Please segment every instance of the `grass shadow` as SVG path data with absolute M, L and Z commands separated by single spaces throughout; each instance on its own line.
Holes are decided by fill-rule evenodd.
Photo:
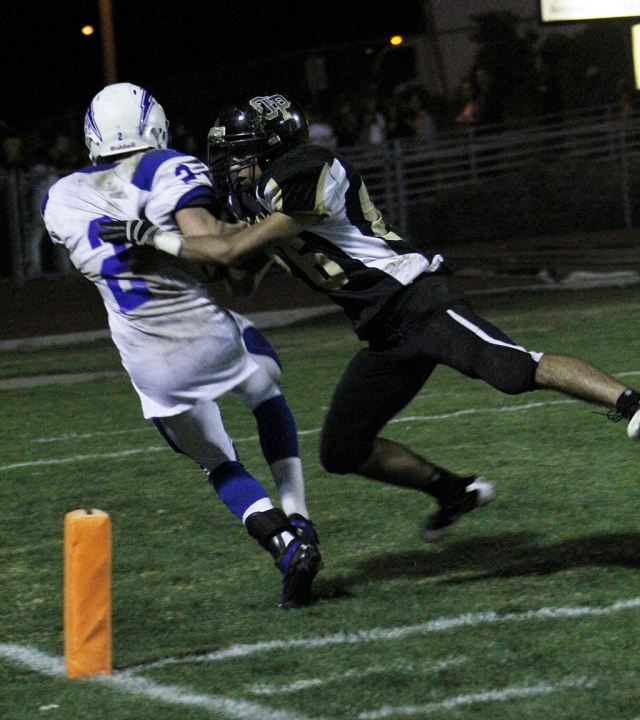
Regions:
M 421 550 L 403 553 L 391 553 L 372 556 L 357 564 L 351 574 L 333 579 L 318 578 L 315 588 L 316 597 L 324 599 L 339 599 L 352 596 L 354 587 L 376 580 L 440 578 L 440 584 L 461 584 L 486 579 L 545 575 L 583 567 L 623 567 L 640 569 L 640 533 L 610 533 L 573 538 L 552 544 L 542 543 L 537 534 L 523 532 L 481 537 L 440 545 L 433 545 Z M 468 573 L 461 577 L 451 577 L 452 573 Z

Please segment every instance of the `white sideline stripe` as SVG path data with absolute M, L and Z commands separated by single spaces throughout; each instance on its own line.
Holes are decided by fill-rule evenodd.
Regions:
M 454 412 L 435 415 L 404 416 L 390 420 L 388 424 L 394 424 L 419 420 L 424 421 L 448 419 L 465 415 L 489 413 L 514 412 L 550 406 L 566 404 L 574 404 L 581 401 L 573 399 L 565 399 L 563 400 L 538 402 L 509 406 L 503 406 L 495 408 L 471 408 Z M 72 434 L 47 438 L 34 438 L 29 442 L 38 443 L 45 443 L 99 437 L 136 433 L 151 429 L 147 427 L 127 430 L 107 431 L 98 431 L 94 433 Z M 258 434 L 246 437 L 233 439 L 235 443 L 260 440 Z M 296 431 L 299 436 L 320 433 L 320 428 Z M 640 370 L 626 373 L 620 373 L 616 376 L 633 375 L 640 375 Z
M 563 399 L 563 400 L 539 402 L 493 408 L 474 408 L 436 415 L 416 416 L 405 416 L 391 419 L 388 424 L 400 423 L 415 420 L 435 420 L 448 419 L 468 414 L 508 412 L 514 412 L 536 408 L 565 404 L 574 404 L 581 401 L 573 399 Z M 38 443 L 45 443 L 89 438 L 103 436 L 109 436 L 136 433 L 149 430 L 149 427 L 110 431 L 97 431 L 93 433 L 73 434 L 44 438 L 34 438 L 29 442 Z M 234 443 L 259 440 L 258 434 L 241 438 L 235 438 Z M 320 428 L 306 430 L 298 430 L 297 435 L 303 435 L 316 434 L 320 432 Z M 615 377 L 640 375 L 640 371 L 616 373 Z M 424 398 L 426 395 L 418 396 L 414 399 Z
M 579 400 L 568 399 L 555 401 L 539 402 L 510 406 L 504 406 L 496 408 L 472 408 L 455 412 L 436 415 L 420 415 L 395 418 L 389 421 L 388 425 L 410 422 L 443 420 L 467 415 L 489 413 L 515 412 L 557 405 L 577 403 Z M 170 449 L 168 445 L 159 447 L 155 446 L 103 454 L 79 455 L 66 458 L 32 461 L 0 466 L 0 472 L 19 468 L 60 464 L 89 460 L 114 459 L 147 452 L 156 452 Z M 297 435 L 302 436 L 320 433 L 321 428 L 306 430 L 298 430 Z M 235 443 L 254 441 L 260 440 L 258 435 L 234 439 Z M 113 431 L 113 433 L 100 432 L 95 434 L 102 436 L 112 434 L 121 434 L 123 431 Z M 50 440 L 41 438 L 32 442 L 46 442 Z M 91 437 L 91 434 L 85 434 L 83 438 Z M 63 439 L 67 439 L 67 437 L 51 439 Z
M 588 616 L 603 616 L 626 610 L 640 609 L 640 596 L 629 600 L 620 601 L 602 608 L 593 608 L 588 606 L 576 607 L 544 608 L 518 613 L 510 613 L 500 615 L 494 611 L 467 614 L 452 618 L 441 618 L 416 625 L 386 629 L 380 628 L 352 633 L 342 632 L 322 637 L 269 641 L 250 644 L 233 645 L 226 649 L 192 657 L 168 658 L 151 663 L 130 668 L 129 672 L 183 663 L 221 661 L 276 650 L 298 648 L 306 649 L 347 644 L 357 644 L 365 642 L 400 640 L 413 635 L 424 635 L 464 627 L 474 627 L 486 624 L 517 622 L 533 620 L 547 620 L 580 618 Z
M 570 399 L 563 400 L 542 402 L 537 402 L 520 405 L 510 406 L 505 406 L 494 408 L 472 408 L 439 415 L 428 415 L 406 416 L 392 419 L 388 424 L 392 424 L 416 421 L 424 421 L 448 419 L 465 415 L 491 413 L 514 412 L 549 406 L 565 404 L 570 404 L 579 402 L 578 400 Z
M 376 666 L 367 668 L 363 670 L 349 670 L 343 673 L 330 675 L 325 678 L 312 678 L 298 681 L 286 685 L 256 684 L 246 686 L 247 691 L 255 695 L 270 695 L 291 693 L 300 691 L 334 682 L 362 678 L 377 674 L 385 674 L 389 672 L 422 673 L 440 672 L 454 666 L 458 666 L 468 662 L 468 658 L 463 657 L 439 662 L 427 667 L 419 667 L 400 661 L 387 666 Z
M 274 710 L 252 702 L 244 701 L 192 692 L 175 685 L 165 685 L 139 677 L 134 677 L 128 674 L 119 673 L 111 676 L 96 676 L 96 681 L 133 695 L 143 696 L 153 700 L 157 700 L 172 705 L 198 707 L 220 713 L 230 718 L 236 718 L 242 720 L 311 720 L 311 718 L 287 711 Z
M 406 416 L 394 418 L 387 423 L 389 425 L 417 421 L 429 421 L 449 419 L 466 415 L 490 413 L 514 412 L 556 405 L 569 404 L 574 404 L 581 401 L 571 399 L 554 401 L 538 402 L 512 406 L 505 406 L 494 408 L 471 408 L 454 412 L 435 415 L 424 415 Z M 314 434 L 321 432 L 320 428 L 298 431 L 298 436 Z M 234 440 L 234 442 L 242 442 L 260 440 L 257 435 Z
M 509 700 L 526 698 L 531 696 L 554 693 L 564 689 L 575 688 L 591 688 L 595 686 L 597 680 L 584 677 L 576 678 L 569 677 L 558 683 L 539 683 L 535 685 L 516 686 L 499 690 L 491 690 L 475 693 L 456 696 L 440 702 L 435 702 L 420 706 L 402 706 L 398 707 L 384 706 L 378 710 L 359 713 L 358 720 L 376 720 L 391 716 L 428 714 L 441 710 L 453 710 L 461 706 L 490 702 L 504 702 Z
M 66 458 L 43 460 L 33 461 L 21 463 L 16 463 L 4 466 L 0 466 L 0 471 L 9 470 L 19 468 L 62 464 L 74 462 L 98 460 L 112 458 L 119 458 L 142 453 L 163 451 L 171 449 L 167 446 L 139 448 L 111 453 L 86 455 L 79 455 Z
M 59 436 L 40 438 L 34 438 L 29 441 L 33 443 L 42 443 L 40 444 L 55 442 L 67 441 L 85 439 L 95 437 L 104 437 L 118 435 L 128 435 L 134 433 L 146 432 L 152 429 L 150 426 L 122 430 L 104 431 L 97 431 L 89 433 L 84 433 L 80 434 L 76 433 L 71 433 Z
M 81 382 L 86 382 L 103 379 L 124 378 L 128 377 L 125 371 L 101 371 L 76 374 L 62 374 L 12 378 L 0 380 L 0 390 L 6 390 L 29 389 L 54 384 L 75 384 Z
M 116 673 L 112 675 L 100 675 L 85 679 L 86 682 L 99 683 L 128 694 L 144 697 L 173 705 L 197 707 L 223 714 L 227 717 L 247 720 L 313 720 L 291 712 L 274 710 L 255 703 L 191 692 L 174 685 L 165 685 L 139 677 L 134 677 L 129 673 Z M 66 667 L 63 659 L 54 657 L 29 647 L 7 644 L 0 644 L 0 657 L 19 664 L 43 675 L 58 678 L 66 677 Z
M 66 676 L 66 667 L 64 661 L 60 658 L 53 657 L 42 652 L 28 647 L 12 644 L 0 644 L 0 656 L 6 659 L 20 664 L 34 671 L 50 677 L 62 677 Z
M 497 295 L 528 290 L 564 290 L 585 289 L 597 287 L 612 287 L 640 283 L 640 274 L 633 271 L 622 271 L 618 273 L 596 273 L 574 272 L 558 283 L 549 284 L 544 282 L 529 285 L 501 287 L 467 291 L 466 295 Z M 109 329 L 96 330 L 58 335 L 0 341 L 0 352 L 14 350 L 89 342 L 112 338 Z M 259 329 L 266 329 L 284 326 L 300 320 L 340 311 L 340 307 L 332 304 L 298 308 L 290 310 L 254 312 L 245 315 Z M 570 314 L 575 311 L 561 311 L 562 315 Z
M 315 318 L 342 310 L 339 306 L 331 304 L 296 308 L 285 310 L 249 313 L 245 315 L 258 329 L 265 329 L 288 326 L 302 320 Z M 107 329 L 82 332 L 75 333 L 0 341 L 0 352 L 36 348 L 49 347 L 91 342 L 111 339 L 111 332 Z

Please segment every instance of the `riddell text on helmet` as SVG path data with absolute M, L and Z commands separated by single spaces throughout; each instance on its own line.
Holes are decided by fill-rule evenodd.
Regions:
M 134 141 L 129 143 L 123 143 L 118 145 L 114 145 L 110 146 L 110 151 L 114 152 L 122 150 L 125 150 L 137 147 L 137 145 Z

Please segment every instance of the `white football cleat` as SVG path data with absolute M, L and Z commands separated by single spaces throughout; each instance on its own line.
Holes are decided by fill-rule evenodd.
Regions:
M 638 410 L 633 416 L 629 422 L 627 429 L 627 433 L 630 438 L 636 440 L 640 439 L 640 410 Z

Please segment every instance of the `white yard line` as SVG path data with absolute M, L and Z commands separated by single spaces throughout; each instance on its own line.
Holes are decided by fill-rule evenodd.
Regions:
M 416 421 L 427 421 L 448 419 L 467 415 L 515 412 L 557 405 L 578 403 L 578 400 L 570 399 L 541 402 L 536 402 L 519 405 L 508 406 L 504 406 L 493 408 L 471 408 L 457 411 L 450 413 L 434 415 L 427 415 L 405 416 L 393 419 L 387 424 L 393 424 Z
M 34 388 L 54 384 L 58 385 L 75 384 L 81 382 L 88 382 L 97 380 L 118 378 L 119 379 L 128 378 L 127 374 L 123 371 L 104 371 L 90 373 L 47 375 L 11 378 L 0 380 L 0 391 L 5 390 L 17 390 Z
M 306 307 L 299 307 L 287 310 L 257 312 L 245 314 L 258 329 L 267 329 L 287 326 L 303 320 L 315 318 L 339 312 L 341 308 L 335 304 Z M 75 333 L 0 341 L 0 352 L 86 343 L 111 339 L 111 332 L 107 329 L 94 331 L 80 332 Z
M 578 400 L 565 399 L 563 400 L 529 403 L 521 405 L 504 406 L 493 408 L 471 408 L 443 414 L 429 415 L 404 416 L 392 419 L 388 424 L 395 424 L 414 421 L 432 421 L 448 419 L 467 415 L 492 413 L 515 412 L 557 405 L 578 403 Z M 62 441 L 119 435 L 151 430 L 151 426 L 132 430 L 98 431 L 94 433 L 70 434 L 56 437 L 42 438 L 34 438 L 30 442 L 41 444 Z M 258 434 L 240 438 L 234 438 L 235 443 L 242 442 L 259 441 Z M 320 427 L 308 430 L 298 430 L 298 436 L 317 434 L 321 431 Z M 0 470 L 5 469 L 0 466 Z
M 236 645 L 220 651 L 186 658 L 171 658 L 131 668 L 125 671 L 88 678 L 86 682 L 99 683 L 122 692 L 178 706 L 197 707 L 242 720 L 312 720 L 293 712 L 274 710 L 251 702 L 193 692 L 180 686 L 161 684 L 135 674 L 153 668 L 190 662 L 213 662 L 281 649 L 308 649 L 332 645 L 399 640 L 411 636 L 494 623 L 572 619 L 588 616 L 603 616 L 623 611 L 640 609 L 640 597 L 617 602 L 605 607 L 571 607 L 545 608 L 501 615 L 493 611 L 437 619 L 416 625 L 384 629 L 380 628 L 352 633 L 339 633 L 323 637 L 281 640 L 244 645 Z M 593 687 L 595 680 L 582 677 L 565 679 L 559 683 L 551 684 L 542 682 L 535 685 L 496 689 L 456 696 L 439 702 L 418 706 L 387 707 L 360 713 L 359 720 L 373 720 L 394 715 L 409 715 L 426 714 L 440 710 L 451 710 L 461 706 L 485 702 L 499 702 L 555 692 L 564 689 Z M 12 644 L 0 644 L 0 658 L 19 664 L 43 675 L 56 678 L 66 678 L 65 661 L 29 647 Z M 440 662 L 432 670 L 444 669 L 444 665 L 463 662 L 463 658 Z M 289 690 L 301 689 L 292 684 Z M 329 676 L 328 682 L 339 676 Z M 376 667 L 356 674 L 361 675 Z M 314 686 L 318 681 L 310 681 Z
M 129 435 L 135 433 L 146 432 L 150 432 L 154 429 L 150 425 L 131 429 L 107 431 L 98 431 L 86 433 L 70 433 L 58 436 L 31 439 L 30 442 L 42 444 L 55 442 L 59 442 L 80 440 L 98 437 L 109 437 L 119 435 Z
M 505 406 L 494 408 L 471 408 L 454 412 L 435 415 L 427 415 L 405 416 L 392 419 L 388 424 L 396 424 L 410 422 L 423 422 L 436 421 L 477 414 L 486 414 L 523 411 L 558 405 L 576 403 L 580 401 L 567 399 L 563 400 L 531 403 L 520 405 Z M 168 450 L 169 446 L 152 446 L 143 448 L 138 448 L 111 453 L 72 456 L 65 458 L 46 459 L 34 461 L 28 461 L 0 466 L 0 471 L 12 470 L 12 469 L 106 459 L 115 459 L 141 453 Z M 95 436 L 120 435 L 123 431 L 87 433 L 76 437 L 86 439 Z M 74 436 L 61 436 L 57 438 L 35 438 L 32 442 L 44 443 L 59 440 L 74 439 Z M 299 430 L 297 435 L 302 436 L 320 433 L 320 427 L 308 430 Z M 235 443 L 255 441 L 259 440 L 258 435 L 234 439 Z
M 444 710 L 454 710 L 460 707 L 479 703 L 496 702 L 503 702 L 516 699 L 522 699 L 533 696 L 554 693 L 565 689 L 576 688 L 580 689 L 584 688 L 589 689 L 595 686 L 596 680 L 584 677 L 576 678 L 568 677 L 558 683 L 539 683 L 535 685 L 516 686 L 499 690 L 489 690 L 477 693 L 460 695 L 440 701 L 419 706 L 401 706 L 397 707 L 385 706 L 377 710 L 366 712 L 361 712 L 358 716 L 358 720 L 379 720 L 383 718 L 403 716 L 422 715 Z
M 468 662 L 467 658 L 462 657 L 443 661 L 427 666 L 420 666 L 400 661 L 384 666 L 375 666 L 359 670 L 352 669 L 342 673 L 333 674 L 323 678 L 309 678 L 284 685 L 264 684 L 266 683 L 247 685 L 245 690 L 255 695 L 266 695 L 287 694 L 302 691 L 313 687 L 317 687 L 331 683 L 339 683 L 367 677 L 378 674 L 383 675 L 390 673 L 403 673 L 413 675 L 440 672 L 452 667 L 456 667 Z
M 164 451 L 168 450 L 171 448 L 167 445 L 165 446 L 140 448 L 127 450 L 111 453 L 84 455 L 78 455 L 65 458 L 49 459 L 19 463 L 15 463 L 4 466 L 0 466 L 0 471 L 10 470 L 19 468 L 43 466 L 55 465 L 68 463 L 90 461 L 108 459 L 116 459 L 142 453 Z
M 627 610 L 640 610 L 640 596 L 629 600 L 619 601 L 609 606 L 597 608 L 587 606 L 571 607 L 545 608 L 501 615 L 493 611 L 466 614 L 450 618 L 441 618 L 410 626 L 390 628 L 377 628 L 351 633 L 341 632 L 326 636 L 285 640 L 277 640 L 231 646 L 225 649 L 197 656 L 165 659 L 132 668 L 131 672 L 177 664 L 207 662 L 216 662 L 279 650 L 300 649 L 310 649 L 338 645 L 353 645 L 362 643 L 400 640 L 410 636 L 423 635 L 465 627 L 473 627 L 490 624 L 505 624 L 514 622 L 571 619 L 593 616 L 604 616 Z
M 274 710 L 256 703 L 193 692 L 180 686 L 162 684 L 125 673 L 115 673 L 111 675 L 100 675 L 84 680 L 84 682 L 98 683 L 124 693 L 162 702 L 171 705 L 187 707 L 196 707 L 216 712 L 220 716 L 242 720 L 312 720 L 295 712 Z M 66 667 L 63 659 L 54 657 L 34 649 L 17 645 L 0 644 L 0 657 L 16 663 L 33 671 L 49 677 L 62 678 L 66 677 Z

